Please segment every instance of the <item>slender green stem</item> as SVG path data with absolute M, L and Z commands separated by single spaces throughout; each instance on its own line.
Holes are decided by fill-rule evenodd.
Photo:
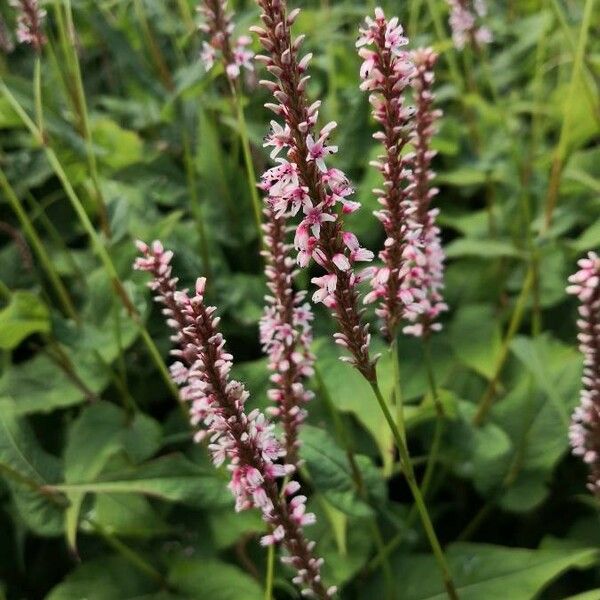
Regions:
M 422 495 L 425 498 L 431 482 L 433 474 L 438 458 L 444 426 L 444 410 L 439 398 L 438 390 L 434 372 L 430 346 L 430 338 L 423 339 L 424 360 L 427 372 L 430 392 L 436 409 L 436 418 L 434 434 L 422 482 L 420 487 Z
M 199 248 L 202 259 L 205 274 L 210 282 L 212 279 L 212 268 L 207 234 L 204 221 L 203 208 L 198 195 L 197 182 L 189 135 L 185 126 L 182 131 L 182 140 L 184 157 L 184 161 L 192 211 L 195 219 L 199 238 Z
M 370 383 L 372 389 L 395 440 L 403 467 L 404 474 L 417 508 L 425 532 L 442 576 L 444 586 L 448 597 L 452 600 L 457 600 L 458 596 L 447 561 L 438 539 L 431 519 L 415 477 L 408 449 L 382 394 L 376 381 Z
M 265 600 L 272 600 L 273 596 L 274 571 L 275 559 L 275 546 L 271 544 L 268 548 L 267 553 L 267 564 L 265 580 L 265 594 L 264 596 Z
M 526 303 L 533 286 L 534 280 L 534 270 L 531 264 L 528 269 L 522 289 L 514 308 L 507 332 L 504 338 L 494 369 L 492 378 L 482 397 L 479 402 L 477 410 L 473 418 L 473 425 L 480 426 L 484 421 L 493 404 L 497 386 L 505 362 L 508 356 L 510 344 L 521 324 L 524 315 Z
M 38 51 L 35 56 L 33 86 L 34 92 L 34 100 L 36 120 L 37 126 L 44 138 L 43 104 L 42 96 L 41 73 L 41 57 Z
M 337 438 L 344 448 L 351 468 L 354 486 L 358 494 L 363 500 L 368 501 L 368 496 L 365 487 L 361 472 L 357 464 L 350 436 L 340 416 L 326 387 L 321 372 L 315 363 L 315 376 L 319 390 L 319 396 L 325 403 L 333 421 Z M 384 544 L 382 535 L 376 519 L 374 518 L 370 523 L 371 533 L 379 555 L 384 552 Z M 381 562 L 384 573 L 387 595 L 389 598 L 393 589 L 393 581 L 391 568 L 387 555 Z
M 66 194 L 107 274 L 117 294 L 123 303 L 130 316 L 137 326 L 143 341 L 152 359 L 169 389 L 175 398 L 179 400 L 179 394 L 177 388 L 171 379 L 169 372 L 156 346 L 143 323 L 137 310 L 133 304 L 118 274 L 111 258 L 89 218 L 82 203 L 75 192 L 63 167 L 53 149 L 44 144 L 40 132 L 22 107 L 6 86 L 0 79 L 0 90 L 31 133 L 34 138 L 43 148 L 47 158 L 53 170 L 60 181 Z
M 401 386 L 401 382 L 400 365 L 398 343 L 398 338 L 396 334 L 394 334 L 393 339 L 390 345 L 390 351 L 393 367 L 394 381 L 393 392 L 396 409 L 396 420 L 398 428 L 404 441 L 406 438 L 403 398 Z
M 259 243 L 262 247 L 263 242 L 262 227 L 262 205 L 256 185 L 256 176 L 253 163 L 249 138 L 249 134 L 243 108 L 241 94 L 239 88 L 235 83 L 230 81 L 231 92 L 237 115 L 238 125 L 243 155 L 250 194 Z
M 564 112 L 559 140 L 554 150 L 549 183 L 546 199 L 544 229 L 547 230 L 551 225 L 554 211 L 557 204 L 564 163 L 568 150 L 568 141 L 573 125 L 574 112 L 571 108 L 576 102 L 577 87 L 583 67 L 586 46 L 589 32 L 592 22 L 592 16 L 595 0 L 586 0 L 584 11 L 571 73 L 571 78 L 567 98 L 564 104 Z
M 2 169 L 0 167 L 0 187 L 3 191 L 17 217 L 24 232 L 30 244 L 55 292 L 64 314 L 78 322 L 80 321 L 79 316 L 67 290 L 59 276 L 51 260 L 28 215 Z
M 59 27 L 59 33 L 62 39 L 61 43 L 69 68 L 69 73 L 72 77 L 77 109 L 85 144 L 87 161 L 94 190 L 94 199 L 98 210 L 101 228 L 105 236 L 110 236 L 110 230 L 105 200 L 102 192 L 93 142 L 85 93 L 78 54 L 74 46 L 73 36 L 75 31 L 71 4 L 71 0 L 65 0 L 64 7 L 66 21 L 65 26 Z M 60 13 L 62 9 L 59 4 L 55 3 L 56 11 Z
M 141 26 L 142 35 L 150 53 L 151 58 L 165 88 L 170 91 L 174 89 L 174 85 L 172 77 L 166 61 L 160 48 L 155 39 L 148 20 L 145 10 L 143 0 L 134 0 L 133 4 L 136 15 Z

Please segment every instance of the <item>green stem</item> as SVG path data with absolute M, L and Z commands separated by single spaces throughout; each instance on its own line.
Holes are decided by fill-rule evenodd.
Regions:
M 429 338 L 425 338 L 423 344 L 425 364 L 428 376 L 429 386 L 436 411 L 436 419 L 434 435 L 423 478 L 420 489 L 423 496 L 425 498 L 431 482 L 433 474 L 438 458 L 444 426 L 444 410 L 439 398 L 439 395 L 433 367 Z
M 520 294 L 514 308 L 509 326 L 501 347 L 494 369 L 492 378 L 478 405 L 478 407 L 472 421 L 475 426 L 480 426 L 484 421 L 493 404 L 497 386 L 505 362 L 508 356 L 510 344 L 521 324 L 524 315 L 526 303 L 534 283 L 534 267 L 530 265 Z
M 361 472 L 357 464 L 350 436 L 336 408 L 324 382 L 322 375 L 317 365 L 315 363 L 315 377 L 319 390 L 319 396 L 325 403 L 333 421 L 337 439 L 343 445 L 352 473 L 353 482 L 357 493 L 363 500 L 368 501 L 367 491 L 365 487 Z M 391 598 L 393 587 L 393 581 L 391 568 L 387 555 L 381 561 L 384 574 L 387 596 Z M 384 546 L 383 537 L 375 518 L 370 523 L 371 533 L 379 555 L 384 552 Z
M 38 128 L 44 138 L 43 108 L 41 78 L 41 57 L 39 51 L 36 54 L 34 65 L 34 76 L 33 80 L 34 98 L 36 121 Z
M 256 176 L 253 163 L 249 139 L 249 134 L 241 99 L 239 88 L 235 83 L 230 81 L 231 92 L 237 115 L 238 125 L 243 154 L 244 161 L 252 205 L 253 213 L 257 231 L 258 239 L 261 247 L 263 243 L 262 226 L 262 205 L 256 185 Z
M 182 140 L 184 156 L 184 161 L 192 211 L 195 219 L 199 238 L 199 248 L 203 264 L 204 272 L 209 281 L 212 281 L 212 268 L 207 234 L 205 225 L 202 205 L 198 196 L 197 183 L 189 135 L 185 126 L 182 131 Z
M 391 360 L 393 365 L 394 383 L 393 392 L 396 409 L 396 421 L 403 440 L 406 440 L 403 397 L 402 393 L 401 384 L 400 365 L 398 343 L 398 339 L 396 334 L 393 334 L 393 338 L 390 347 Z
M 589 32 L 592 22 L 593 7 L 595 0 L 586 0 L 585 6 L 574 59 L 568 94 L 564 104 L 564 114 L 558 143 L 554 150 L 549 183 L 546 199 L 544 228 L 545 232 L 551 225 L 554 211 L 557 203 L 564 164 L 568 149 L 568 139 L 573 126 L 572 121 L 574 117 L 574 112 L 571 108 L 576 102 L 577 87 L 583 67 L 586 46 Z
M 86 98 L 78 55 L 74 45 L 73 37 L 75 30 L 71 5 L 71 0 L 65 0 L 66 31 L 62 26 L 60 30 L 60 35 L 65 38 L 62 42 L 63 49 L 68 55 L 67 61 L 71 67 L 70 71 L 74 81 L 74 88 L 76 96 L 76 101 L 86 149 L 86 156 L 94 190 L 95 202 L 98 210 L 102 231 L 109 238 L 110 230 L 105 200 L 102 192 L 91 131 Z M 58 12 L 61 8 L 56 4 Z
M 268 548 L 267 555 L 267 564 L 265 582 L 265 594 L 264 596 L 265 600 L 272 600 L 273 596 L 274 569 L 275 561 L 275 547 L 272 543 Z
M 442 576 L 444 586 L 448 597 L 452 600 L 458 600 L 458 596 L 447 561 L 437 536 L 427 508 L 415 477 L 408 449 L 382 394 L 376 381 L 370 381 L 370 385 L 393 435 L 399 452 L 405 477 L 413 497 L 425 532 Z
M 10 184 L 3 171 L 0 167 L 0 187 L 3 191 L 17 217 L 24 232 L 46 275 L 54 290 L 65 315 L 77 322 L 81 321 L 76 309 L 45 248 L 34 227 L 14 190 Z
M 62 165 L 52 148 L 44 144 L 40 132 L 22 107 L 0 78 L 0 90 L 31 133 L 34 138 L 43 148 L 49 162 L 61 183 L 66 194 L 107 274 L 117 294 L 123 303 L 131 318 L 137 325 L 143 341 L 152 359 L 169 389 L 175 398 L 179 400 L 179 394 L 176 386 L 171 379 L 169 372 L 155 344 L 150 336 L 118 275 L 114 264 L 89 218 L 80 200 L 76 194 Z

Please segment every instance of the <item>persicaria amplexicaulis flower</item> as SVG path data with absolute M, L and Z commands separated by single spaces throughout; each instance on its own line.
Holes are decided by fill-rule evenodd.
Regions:
M 284 434 L 285 462 L 294 465 L 298 464 L 298 429 L 307 416 L 304 406 L 314 395 L 304 387 L 304 380 L 313 374 L 314 357 L 311 351 L 313 314 L 310 305 L 304 301 L 306 293 L 302 291 L 294 291 L 292 283 L 296 272 L 296 262 L 290 255 L 291 245 L 287 243 L 287 214 L 276 218 L 274 208 L 267 206 L 264 211 L 265 217 L 263 255 L 266 263 L 265 270 L 269 292 L 265 297 L 266 305 L 260 324 L 260 341 L 269 361 L 268 366 L 272 373 L 270 378 L 274 385 L 268 392 L 269 398 L 277 404 L 269 411 L 282 425 Z
M 47 40 L 43 30 L 43 22 L 46 16 L 46 11 L 39 6 L 38 0 L 10 0 L 10 4 L 18 11 L 16 36 L 19 42 L 29 44 L 35 48 L 39 52 Z
M 576 296 L 580 300 L 578 325 L 579 331 L 578 337 L 579 347 L 584 357 L 584 366 L 579 406 L 574 411 L 569 432 L 570 441 L 574 454 L 581 457 L 590 469 L 589 486 L 590 490 L 600 497 L 600 259 L 596 253 L 592 252 L 578 262 L 580 270 L 569 278 L 571 285 L 567 288 L 567 292 Z
M 203 0 L 196 10 L 203 16 L 203 22 L 199 27 L 208 37 L 208 41 L 204 41 L 200 57 L 204 66 L 207 71 L 211 69 L 219 56 L 223 62 L 228 79 L 234 80 L 239 77 L 242 67 L 253 72 L 253 65 L 252 61 L 254 53 L 248 49 L 251 39 L 247 36 L 240 36 L 233 45 L 232 40 L 233 27 L 232 20 L 232 14 L 227 11 L 227 0 Z
M 154 277 L 149 284 L 157 302 L 163 305 L 163 313 L 174 332 L 172 339 L 176 347 L 172 352 L 179 360 L 170 368 L 173 379 L 181 388 L 181 398 L 189 404 L 190 420 L 197 429 L 196 442 L 208 437 L 208 448 L 216 467 L 226 464 L 231 474 L 230 489 L 234 495 L 238 511 L 254 507 L 261 510 L 263 518 L 270 526 L 272 532 L 260 540 L 263 545 L 282 543 L 289 553 L 284 559 L 298 572 L 293 581 L 303 588 L 303 594 L 323 599 L 333 597 L 336 588 L 325 589 L 319 572 L 323 561 L 313 556 L 314 543 L 304 537 L 303 526 L 314 523 L 315 515 L 306 512 L 306 497 L 298 493 L 301 486 L 293 480 L 287 482 L 281 491 L 276 481 L 293 474 L 295 467 L 277 462 L 285 453 L 274 434 L 273 427 L 258 409 L 247 413 L 245 409 L 248 393 L 242 383 L 229 378 L 233 357 L 226 351 L 224 338 L 218 329 L 220 318 L 215 316 L 216 308 L 205 304 L 204 295 L 206 279 L 198 278 L 193 295 L 177 290 L 177 278 L 172 277 L 171 252 L 165 250 L 157 240 L 150 246 L 138 241 L 138 248 L 142 255 L 135 262 L 135 269 L 150 272 Z
M 349 350 L 351 356 L 343 358 L 353 364 L 370 381 L 375 381 L 375 364 L 369 353 L 370 336 L 367 325 L 362 322 L 358 301 L 357 283 L 369 276 L 370 270 L 355 272 L 355 263 L 372 261 L 373 254 L 360 246 L 356 237 L 343 230 L 342 214 L 356 211 L 360 207 L 358 203 L 350 199 L 353 189 L 344 173 L 327 165 L 327 158 L 337 151 L 337 146 L 330 143 L 330 137 L 337 124 L 331 122 L 318 130 L 317 125 L 320 102 L 309 103 L 306 95 L 307 69 L 312 55 L 297 56 L 304 36 L 292 39 L 290 29 L 299 12 L 297 8 L 288 15 L 283 0 L 258 0 L 264 27 L 253 27 L 267 54 L 255 57 L 265 64 L 274 79 L 260 82 L 273 93 L 276 102 L 265 105 L 282 119 L 282 123 L 273 122 L 271 132 L 266 138 L 265 145 L 273 148 L 272 156 L 277 158 L 277 165 L 263 174 L 261 186 L 276 217 L 289 213 L 293 215 L 301 214 L 302 218 L 295 232 L 294 240 L 299 266 L 306 267 L 312 258 L 325 270 L 325 275 L 313 278 L 312 282 L 318 286 L 312 301 L 323 303 L 332 310 L 340 328 L 335 341 Z M 285 158 L 276 156 L 285 151 Z
M 439 190 L 430 185 L 436 174 L 431 170 L 431 162 L 436 153 L 431 147 L 431 140 L 436 131 L 436 122 L 441 116 L 441 111 L 433 108 L 434 95 L 431 90 L 434 80 L 434 67 L 437 60 L 437 54 L 430 48 L 414 50 L 410 57 L 416 69 L 410 83 L 414 93 L 415 111 L 410 139 L 415 152 L 405 157 L 412 168 L 408 174 L 411 204 L 413 208 L 411 222 L 419 233 L 418 244 L 413 244 L 405 258 L 408 262 L 408 271 L 404 287 L 414 292 L 415 300 L 406 306 L 403 317 L 411 323 L 403 328 L 404 333 L 419 336 L 427 336 L 432 331 L 439 331 L 442 324 L 434 322 L 441 312 L 448 309 L 443 300 L 442 292 L 444 285 L 443 277 L 445 256 L 441 246 L 440 231 L 435 222 L 439 211 L 430 207 L 431 200 L 436 196 Z
M 384 248 L 379 255 L 383 263 L 370 281 L 372 290 L 365 298 L 364 303 L 381 302 L 376 312 L 383 320 L 383 331 L 390 337 L 394 336 L 406 308 L 419 301 L 422 290 L 410 286 L 409 260 L 418 252 L 416 247 L 420 238 L 420 230 L 410 218 L 416 208 L 409 198 L 415 183 L 410 183 L 410 163 L 401 153 L 410 138 L 411 117 L 414 111 L 405 105 L 404 94 L 415 72 L 409 53 L 403 49 L 408 42 L 396 17 L 388 21 L 381 9 L 377 7 L 374 18 L 367 17 L 356 44 L 363 61 L 360 72 L 362 80 L 361 89 L 372 92 L 369 97 L 374 118 L 381 127 L 373 136 L 381 142 L 385 153 L 372 163 L 382 174 L 384 179 L 383 188 L 374 190 L 382 209 L 374 213 L 382 224 L 386 234 Z
M 487 15 L 487 6 L 485 0 L 451 0 L 447 0 L 450 10 L 449 23 L 451 28 L 453 41 L 455 46 L 458 50 L 462 50 L 466 45 L 471 44 L 476 47 L 491 43 L 492 39 L 492 35 L 488 27 L 480 25 L 479 21 Z

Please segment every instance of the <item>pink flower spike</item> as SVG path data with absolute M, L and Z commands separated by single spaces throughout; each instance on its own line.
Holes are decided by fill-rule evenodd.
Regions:
M 205 304 L 203 295 L 206 282 L 204 278 L 197 279 L 194 297 L 176 289 L 177 279 L 173 277 L 170 262 L 172 254 L 164 251 L 161 242 L 154 242 L 151 247 L 138 242 L 142 254 L 136 261 L 135 268 L 150 272 L 153 276 L 150 286 L 154 293 L 156 301 L 163 305 L 163 312 L 174 331 L 173 339 L 177 347 L 173 352 L 181 359 L 172 370 L 174 379 L 181 388 L 181 397 L 190 404 L 190 422 L 202 432 L 193 436 L 196 441 L 209 437 L 208 449 L 216 466 L 226 464 L 231 476 L 229 487 L 235 499 L 235 509 L 239 511 L 255 507 L 261 511 L 263 519 L 270 527 L 272 533 L 262 538 L 261 543 L 268 545 L 281 542 L 293 557 L 293 566 L 297 569 L 299 580 L 313 595 L 323 600 L 330 596 L 321 582 L 320 568 L 323 561 L 312 556 L 313 544 L 304 537 L 303 526 L 313 523 L 315 517 L 304 513 L 305 496 L 295 496 L 300 487 L 287 485 L 288 495 L 282 498 L 276 480 L 289 475 L 295 468 L 277 463 L 285 453 L 274 434 L 274 427 L 258 409 L 246 413 L 245 405 L 249 394 L 240 382 L 230 379 L 229 374 L 232 364 L 232 356 L 224 350 L 225 340 L 218 329 L 213 315 L 216 309 Z
M 590 252 L 587 257 L 578 262 L 580 270 L 568 279 L 573 285 L 567 286 L 567 292 L 577 297 L 580 303 L 579 312 L 580 318 L 577 322 L 579 330 L 578 339 L 580 343 L 579 348 L 584 357 L 584 366 L 582 378 L 582 388 L 580 394 L 580 403 L 573 413 L 569 433 L 569 437 L 573 454 L 582 458 L 589 468 L 588 488 L 600 499 L 600 259 L 596 253 Z

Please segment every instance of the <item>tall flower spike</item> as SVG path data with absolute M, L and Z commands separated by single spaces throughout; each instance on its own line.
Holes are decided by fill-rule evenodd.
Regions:
M 371 280 L 372 291 L 365 297 L 365 303 L 380 301 L 380 305 L 376 312 L 383 320 L 383 331 L 393 338 L 406 308 L 418 302 L 420 290 L 409 286 L 409 261 L 418 251 L 416 247 L 421 232 L 410 219 L 415 209 L 409 198 L 414 184 L 409 184 L 410 177 L 409 160 L 401 154 L 410 137 L 410 124 L 413 111 L 404 104 L 404 93 L 414 74 L 414 69 L 409 53 L 402 49 L 409 41 L 402 35 L 403 31 L 396 18 L 387 20 L 382 10 L 377 7 L 374 19 L 367 16 L 356 45 L 363 60 L 360 72 L 362 80 L 361 89 L 371 92 L 369 100 L 373 108 L 374 119 L 381 125 L 380 130 L 374 134 L 374 138 L 382 142 L 385 153 L 372 163 L 382 174 L 384 179 L 383 189 L 374 190 L 383 209 L 374 213 L 383 225 L 387 237 L 380 255 L 383 265 Z
M 33 46 L 36 51 L 40 51 L 47 40 L 43 30 L 43 22 L 46 16 L 46 11 L 39 6 L 38 0 L 10 0 L 10 4 L 15 8 L 18 13 L 17 22 L 17 29 L 16 33 L 18 41 Z
M 172 377 L 181 388 L 182 398 L 190 404 L 190 421 L 198 430 L 196 441 L 209 437 L 208 447 L 216 467 L 226 463 L 232 477 L 229 487 L 235 498 L 237 512 L 254 507 L 261 510 L 263 518 L 270 526 L 272 532 L 260 540 L 264 546 L 281 542 L 290 554 L 284 560 L 298 571 L 293 581 L 303 588 L 303 594 L 323 599 L 333 597 L 336 588 L 324 589 L 319 572 L 323 561 L 313 556 L 314 543 L 306 540 L 302 526 L 314 523 L 314 515 L 305 511 L 306 496 L 296 495 L 300 487 L 296 481 L 287 482 L 281 495 L 276 481 L 293 473 L 295 467 L 276 463 L 284 453 L 273 432 L 273 428 L 258 409 L 246 414 L 245 404 L 249 394 L 241 383 L 230 379 L 232 357 L 225 349 L 225 340 L 218 330 L 219 318 L 214 316 L 217 309 L 204 303 L 205 278 L 197 279 L 193 296 L 176 289 L 178 278 L 173 278 L 171 264 L 172 252 L 165 251 L 161 243 L 156 241 L 150 246 L 138 241 L 138 248 L 142 255 L 136 260 L 134 268 L 152 273 L 153 279 L 149 284 L 157 302 L 161 303 L 169 326 L 175 331 L 172 339 L 176 346 L 172 353 L 180 359 L 171 368 Z
M 303 380 L 313 374 L 314 355 L 310 352 L 313 313 L 309 304 L 304 302 L 305 292 L 293 292 L 292 279 L 296 273 L 294 260 L 290 255 L 291 246 L 286 243 L 286 215 L 276 219 L 274 209 L 268 206 L 264 210 L 266 221 L 263 227 L 265 249 L 262 253 L 266 263 L 265 272 L 270 293 L 265 296 L 266 306 L 260 322 L 260 338 L 263 350 L 268 357 L 273 386 L 267 394 L 277 405 L 269 410 L 282 424 L 284 433 L 285 463 L 294 465 L 298 464 L 298 429 L 307 416 L 304 406 L 314 395 L 304 387 Z
M 251 41 L 248 36 L 240 36 L 233 45 L 231 36 L 233 32 L 232 13 L 227 11 L 227 0 L 203 0 L 196 9 L 203 17 L 203 22 L 199 27 L 208 37 L 208 41 L 204 41 L 200 57 L 207 72 L 211 69 L 219 56 L 223 62 L 226 73 L 230 80 L 238 79 L 242 67 L 250 71 L 254 70 L 252 61 L 254 54 L 247 47 Z
M 416 301 L 407 306 L 403 316 L 411 323 L 403 328 L 404 333 L 417 336 L 427 336 L 433 331 L 440 331 L 441 325 L 435 321 L 441 312 L 447 310 L 442 294 L 443 286 L 444 253 L 441 246 L 440 231 L 436 224 L 438 209 L 430 209 L 431 200 L 436 196 L 439 190 L 430 185 L 436 174 L 431 170 L 431 162 L 436 153 L 431 147 L 431 140 L 436 131 L 436 122 L 441 116 L 441 111 L 432 108 L 434 96 L 431 90 L 434 82 L 434 66 L 438 56 L 430 47 L 411 52 L 411 58 L 415 68 L 415 74 L 411 81 L 416 107 L 414 118 L 414 127 L 410 135 L 414 153 L 406 158 L 412 167 L 409 177 L 411 202 L 414 208 L 413 221 L 420 232 L 419 244 L 414 246 L 409 257 L 406 288 L 419 291 Z
M 472 45 L 478 47 L 492 42 L 492 36 L 491 31 L 487 27 L 480 24 L 480 22 L 487 14 L 487 6 L 485 0 L 447 0 L 450 10 L 449 23 L 451 28 L 453 41 L 455 46 L 458 50 L 462 50 L 466 45 Z
M 262 188 L 269 196 L 268 201 L 277 216 L 302 212 L 303 217 L 296 231 L 294 245 L 298 252 L 298 263 L 305 268 L 312 258 L 326 271 L 325 275 L 311 280 L 319 287 L 313 296 L 313 301 L 323 303 L 331 309 L 339 327 L 335 341 L 349 350 L 351 356 L 343 358 L 351 363 L 370 381 L 375 381 L 375 362 L 369 355 L 370 337 L 367 326 L 361 320 L 361 312 L 358 307 L 357 283 L 368 276 L 369 269 L 357 275 L 352 267 L 355 262 L 372 260 L 373 254 L 360 246 L 354 235 L 344 231 L 340 213 L 354 212 L 360 205 L 349 198 L 353 191 L 344 173 L 326 165 L 326 158 L 337 151 L 337 147 L 328 142 L 336 124 L 331 122 L 318 131 L 316 127 L 320 102 L 309 104 L 305 90 L 309 77 L 306 72 L 311 56 L 297 57 L 304 36 L 292 40 L 290 29 L 300 10 L 294 10 L 288 16 L 284 0 L 256 0 L 262 11 L 261 18 L 265 27 L 252 27 L 268 55 L 258 57 L 275 79 L 260 82 L 272 92 L 276 102 L 265 105 L 285 121 L 284 127 L 276 123 L 266 141 L 266 145 L 274 147 L 274 155 L 285 148 L 288 158 L 277 158 L 278 164 L 263 175 Z
M 588 488 L 600 498 L 600 259 L 596 253 L 591 252 L 577 263 L 581 269 L 569 278 L 571 285 L 567 288 L 567 292 L 576 296 L 580 302 L 579 312 L 580 318 L 577 322 L 579 330 L 578 338 L 584 358 L 584 365 L 580 403 L 573 413 L 569 436 L 574 455 L 580 456 L 590 469 Z

